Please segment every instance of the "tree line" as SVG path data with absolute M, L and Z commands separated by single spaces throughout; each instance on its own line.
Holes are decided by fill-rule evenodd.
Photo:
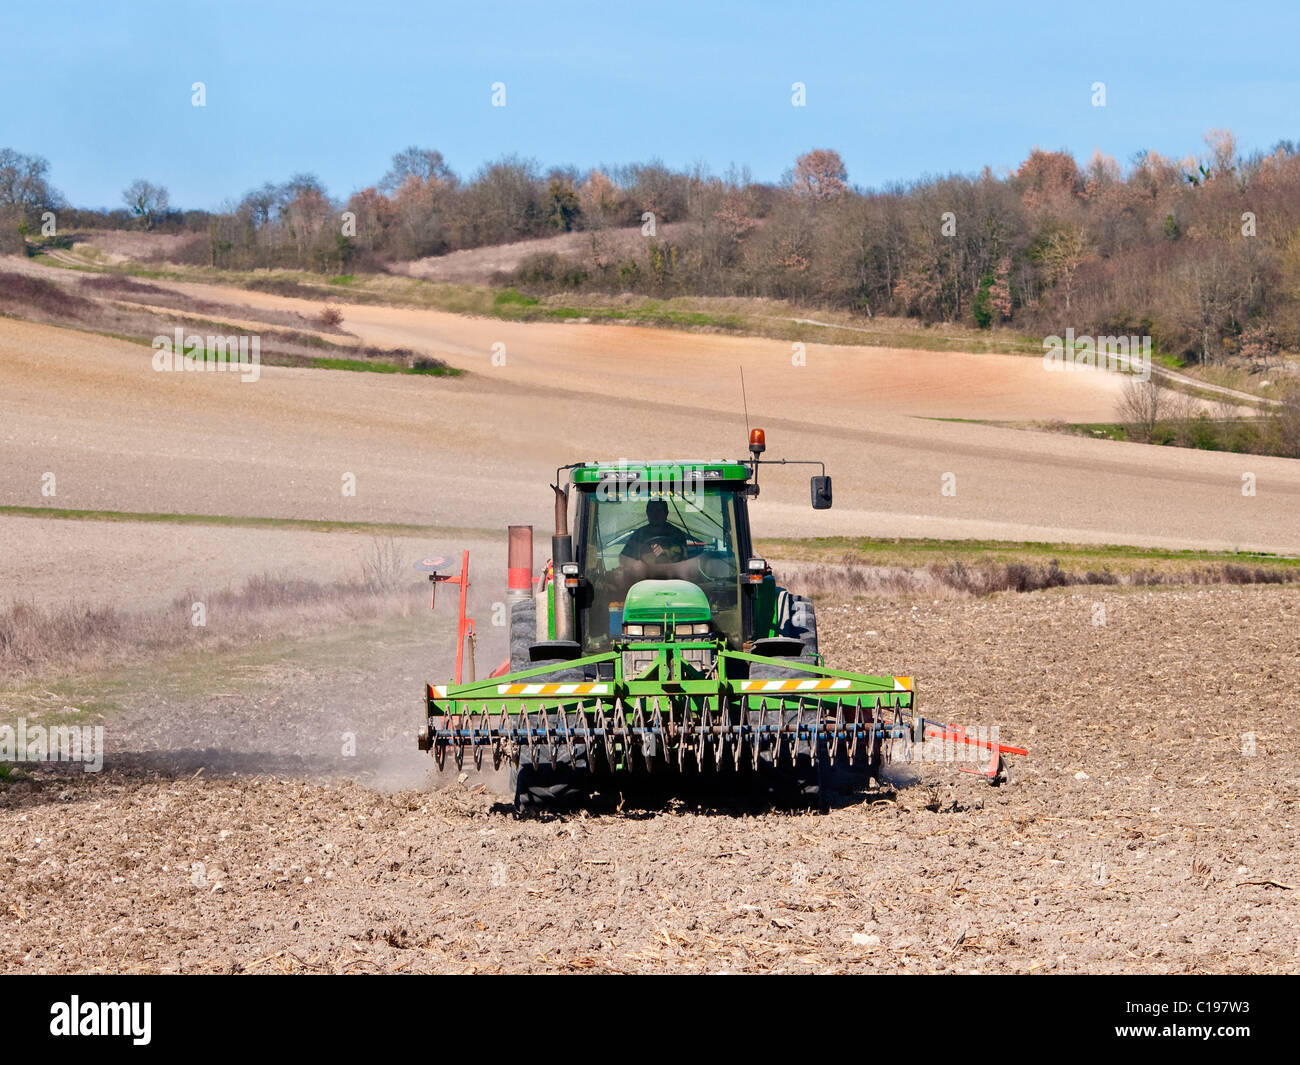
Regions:
M 837 152 L 824 148 L 802 155 L 777 184 L 754 182 L 746 171 L 673 170 L 658 162 L 580 171 L 507 156 L 461 179 L 436 150 L 413 147 L 397 153 L 380 181 L 339 200 L 311 173 L 264 185 L 215 212 L 187 211 L 170 206 L 167 190 L 142 180 L 123 191 L 123 207 L 108 211 L 73 210 L 52 189 L 44 159 L 0 149 L 0 251 L 38 243 L 41 212 L 59 208 L 60 231 L 81 227 L 137 227 L 187 236 L 167 258 L 222 268 L 290 268 L 336 273 L 383 269 L 394 262 L 569 232 L 583 234 L 561 252 L 537 253 L 502 281 L 533 291 L 573 290 L 778 298 L 854 312 L 1045 334 L 1152 335 L 1157 350 L 1207 364 L 1235 356 L 1266 364 L 1281 350 L 1300 351 L 1300 149 L 1285 140 L 1267 152 L 1242 155 L 1229 131 L 1210 131 L 1203 152 L 1180 160 L 1142 152 L 1124 166 L 1098 152 L 1082 167 L 1069 153 L 1034 149 L 1013 172 L 929 177 L 879 190 L 854 187 Z

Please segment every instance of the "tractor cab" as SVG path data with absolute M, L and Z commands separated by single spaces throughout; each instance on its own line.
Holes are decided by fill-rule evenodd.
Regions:
M 749 470 L 742 462 L 594 463 L 574 468 L 573 483 L 576 492 L 574 559 L 580 580 L 574 590 L 575 636 L 586 655 L 610 650 L 614 640 L 627 635 L 665 637 L 675 621 L 687 625 L 689 635 L 719 635 L 734 649 L 740 649 L 750 631 L 743 588 L 752 551 L 747 509 Z
M 748 460 L 693 460 L 581 463 L 568 467 L 577 497 L 574 509 L 574 536 L 568 534 L 569 490 L 557 477 L 557 536 L 552 540 L 556 569 L 564 575 L 564 588 L 550 604 L 549 645 L 534 654 L 592 655 L 606 653 L 628 639 L 708 641 L 725 650 L 817 656 L 814 626 L 799 619 L 811 615 L 811 603 L 799 603 L 776 585 L 769 566 L 753 552 L 747 502 L 758 494 L 758 474 L 766 444 L 763 429 L 750 433 Z M 812 508 L 825 509 L 831 506 L 831 483 L 819 461 L 822 473 L 811 480 Z

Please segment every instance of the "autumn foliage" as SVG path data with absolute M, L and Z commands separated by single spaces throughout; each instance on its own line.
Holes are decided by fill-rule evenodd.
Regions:
M 1035 149 L 1012 171 L 936 177 L 882 190 L 855 189 L 840 154 L 826 147 L 807 151 L 778 185 L 756 183 L 744 172 L 673 171 L 659 162 L 597 169 L 541 168 L 533 161 L 506 156 L 462 180 L 436 151 L 411 147 L 396 155 L 388 174 L 344 200 L 333 199 L 311 174 L 253 190 L 228 212 L 210 214 L 169 209 L 148 222 L 162 232 L 191 232 L 180 258 L 220 268 L 290 267 L 340 273 L 464 249 L 574 232 L 589 238 L 528 260 L 511 282 L 538 292 L 563 288 L 616 292 L 773 297 L 853 311 L 1050 334 L 1072 326 L 1079 334 L 1152 335 L 1158 350 L 1209 363 L 1234 356 L 1266 365 L 1281 352 L 1300 350 L 1300 153 L 1292 143 L 1243 157 L 1229 131 L 1212 130 L 1201 153 L 1179 160 L 1143 152 L 1126 167 L 1099 153 L 1082 165 L 1066 152 Z M 41 197 L 32 193 L 32 174 L 43 180 L 43 161 L 0 151 L 0 232 L 32 225 Z M 126 212 L 66 212 L 71 224 L 140 224 Z M 639 240 L 608 241 L 612 231 L 634 233 Z

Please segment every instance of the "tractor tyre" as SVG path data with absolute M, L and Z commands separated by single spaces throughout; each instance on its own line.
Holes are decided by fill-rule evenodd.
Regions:
M 808 678 L 813 675 L 791 668 L 786 665 L 780 664 L 783 660 L 773 659 L 766 662 L 755 662 L 750 664 L 749 679 L 759 680 Z M 817 665 L 816 660 L 811 656 L 804 654 L 783 661 L 811 665 Z
M 821 741 L 800 740 L 784 747 L 785 754 L 777 754 L 782 748 L 769 746 L 759 753 L 759 780 L 764 782 L 768 796 L 775 805 L 785 807 L 811 807 L 823 812 L 828 808 L 831 786 L 829 757 Z M 797 669 L 767 663 L 753 663 L 750 672 L 751 679 L 795 679 L 808 676 Z M 792 707 L 781 711 L 782 726 L 798 724 L 817 725 L 819 711 L 814 707 L 804 707 L 801 720 L 799 709 Z M 754 726 L 772 723 L 772 710 L 768 710 L 765 721 L 761 710 L 762 696 L 751 699 L 747 712 L 749 723 Z M 805 655 L 796 661 L 811 662 Z
M 793 596 L 790 630 L 788 634 L 804 643 L 804 656 L 816 659 L 819 652 L 815 607 L 811 599 L 804 596 Z
M 537 603 L 533 597 L 514 601 L 511 606 L 509 636 L 510 662 L 510 674 L 549 666 L 553 672 L 537 679 L 553 682 L 567 682 L 582 681 L 585 677 L 583 670 L 567 666 L 566 660 L 556 659 L 532 661 L 530 651 L 533 645 L 538 642 L 536 632 Z
M 509 623 L 509 646 L 510 672 L 517 672 L 530 668 L 529 648 L 537 639 L 536 627 L 537 609 L 536 599 L 531 596 L 515 600 L 511 604 Z
M 518 764 L 511 768 L 511 782 L 516 810 L 520 812 L 550 812 L 571 809 L 587 800 L 591 791 L 587 744 L 576 742 L 567 745 L 557 740 L 553 747 L 550 743 L 521 744 Z M 561 723 L 561 711 L 537 711 L 526 714 L 530 729 L 557 728 Z M 586 724 L 585 714 L 571 711 L 564 714 L 564 724 L 573 730 Z

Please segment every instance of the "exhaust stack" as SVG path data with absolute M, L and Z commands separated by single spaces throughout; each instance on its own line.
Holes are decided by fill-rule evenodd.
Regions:
M 528 598 L 533 594 L 533 527 L 529 525 L 510 525 L 508 529 L 508 553 L 507 594 L 508 600 Z
M 573 561 L 572 539 L 568 525 L 568 486 L 557 485 L 552 486 L 555 493 L 555 533 L 552 539 L 552 575 L 555 600 L 555 640 L 573 641 L 575 637 L 575 624 L 572 595 L 559 578 L 562 566 L 566 563 Z

